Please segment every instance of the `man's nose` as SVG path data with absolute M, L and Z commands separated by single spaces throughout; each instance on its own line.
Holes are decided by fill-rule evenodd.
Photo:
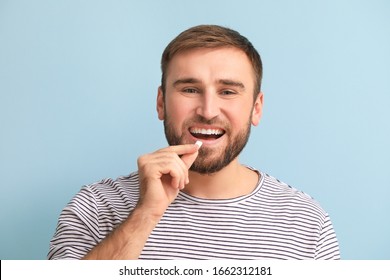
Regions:
M 210 91 L 206 91 L 200 98 L 199 103 L 197 108 L 196 111 L 197 114 L 208 120 L 210 120 L 216 117 L 220 114 L 220 108 L 217 94 Z

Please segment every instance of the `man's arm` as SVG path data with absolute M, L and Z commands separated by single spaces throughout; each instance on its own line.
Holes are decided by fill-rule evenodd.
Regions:
M 331 221 L 328 215 L 326 215 L 324 222 L 322 226 L 316 250 L 315 259 L 320 260 L 332 260 L 330 259 L 336 260 L 340 259 L 340 254 L 338 241 Z
M 137 259 L 141 253 L 146 242 L 150 234 L 158 223 L 167 208 L 177 196 L 180 190 L 189 182 L 188 175 L 188 170 L 197 157 L 199 147 L 193 144 L 187 145 L 173 146 L 159 150 L 153 153 L 142 156 L 138 159 L 138 167 L 140 182 L 140 198 L 136 207 L 125 221 L 113 231 L 95 247 L 91 251 L 85 255 L 83 259 Z
M 112 232 L 100 243 L 86 255 L 83 259 L 137 259 L 141 253 L 146 242 L 150 234 L 157 224 L 158 220 L 151 217 L 141 208 L 135 208 L 133 212 L 129 216 L 121 225 Z

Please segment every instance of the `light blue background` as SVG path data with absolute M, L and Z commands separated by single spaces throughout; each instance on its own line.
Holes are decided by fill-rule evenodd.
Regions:
M 51 1 L 8 1 L 0 0 L 0 170 L 1 206 L 0 259 L 44 259 L 61 210 L 82 185 L 108 177 L 118 177 L 136 169 L 136 157 L 166 145 L 161 122 L 156 118 L 155 101 L 160 79 L 159 59 L 164 47 L 177 34 L 190 26 L 206 23 L 225 25 L 237 30 L 250 39 L 260 52 L 264 63 L 263 89 L 265 93 L 264 115 L 260 126 L 252 130 L 252 137 L 240 161 L 258 168 L 313 196 L 331 215 L 344 259 L 390 259 L 390 147 L 390 70 L 390 2 L 385 0 L 349 1 L 250 1 L 244 0 L 150 1 Z

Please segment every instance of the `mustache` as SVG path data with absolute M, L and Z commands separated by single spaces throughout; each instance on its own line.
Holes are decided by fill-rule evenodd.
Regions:
M 221 120 L 217 117 L 211 119 L 207 119 L 199 115 L 196 116 L 186 121 L 186 124 L 198 124 L 211 125 L 224 127 L 228 126 L 227 122 L 225 122 Z

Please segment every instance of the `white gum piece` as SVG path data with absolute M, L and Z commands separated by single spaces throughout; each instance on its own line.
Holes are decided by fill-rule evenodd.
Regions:
M 196 145 L 200 148 L 201 147 L 203 143 L 200 141 L 198 139 L 195 143 L 195 145 Z

